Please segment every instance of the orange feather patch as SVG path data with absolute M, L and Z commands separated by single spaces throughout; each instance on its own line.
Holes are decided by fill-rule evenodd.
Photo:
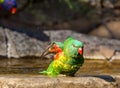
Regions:
M 63 52 L 61 52 L 57 53 L 54 57 L 54 60 L 58 60 L 62 53 Z

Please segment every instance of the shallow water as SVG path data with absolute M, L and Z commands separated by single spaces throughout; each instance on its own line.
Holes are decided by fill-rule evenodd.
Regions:
M 28 58 L 24 58 L 14 59 L 16 58 L 8 59 L 1 59 L 0 66 L 0 74 L 35 74 L 37 75 L 39 71 L 45 70 L 48 66 L 51 61 L 51 59 L 49 59 L 45 58 L 41 60 L 40 58 L 32 58 L 26 57 Z M 120 74 L 120 60 L 117 60 L 110 63 L 111 62 L 104 60 L 102 60 L 98 59 L 100 60 L 89 59 L 85 59 L 85 61 L 83 65 L 78 71 L 76 74 L 77 75 L 91 75 L 106 74 Z
M 88 59 L 86 60 L 85 61 L 85 62 L 81 68 L 81 69 L 78 70 L 77 74 L 84 74 L 89 75 L 93 74 L 91 75 L 96 74 L 94 75 L 103 74 L 120 74 L 120 60 L 116 60 L 112 62 L 111 62 L 104 60 L 93 60 L 89 59 L 91 60 Z

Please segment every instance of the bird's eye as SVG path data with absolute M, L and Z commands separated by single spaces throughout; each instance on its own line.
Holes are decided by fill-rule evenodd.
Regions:
M 73 43 L 73 47 L 78 48 L 74 45 Z
M 73 43 L 73 47 L 78 48 L 80 47 L 78 46 L 77 46 L 74 44 Z

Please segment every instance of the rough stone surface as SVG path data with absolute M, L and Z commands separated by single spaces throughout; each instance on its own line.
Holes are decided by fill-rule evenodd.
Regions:
M 4 29 L 0 27 L 0 56 L 7 56 L 7 52 L 6 54 L 7 50 L 6 51 L 7 48 L 6 41 L 6 37 L 4 31 Z
M 0 79 L 0 87 L 3 88 L 117 88 L 118 86 L 114 79 L 111 77 L 107 78 L 107 77 L 105 78 L 101 76 L 101 77 L 98 76 L 94 77 L 90 76 L 92 77 L 65 77 L 51 78 L 43 76 L 23 76 L 19 75 L 21 76 L 1 76 Z
M 90 32 L 90 34 L 97 36 L 109 38 L 113 38 L 120 39 L 120 30 L 119 32 L 120 24 L 119 26 L 120 22 L 119 20 L 117 21 L 111 21 L 107 23 L 105 24 L 107 25 L 102 25 L 99 27 Z
M 120 76 L 118 75 L 114 76 L 113 76 L 116 81 L 117 85 L 117 87 L 115 88 L 120 88 Z
M 116 54 L 116 50 L 119 54 L 120 48 L 120 41 L 118 40 L 110 39 L 100 38 L 93 36 L 81 34 L 73 31 L 67 30 L 48 30 L 50 31 L 46 30 L 40 31 L 40 30 L 22 29 L 10 29 L 6 28 L 5 27 L 4 32 L 0 30 L 1 32 L 0 36 L 2 36 L 0 42 L 5 44 L 2 44 L 2 48 L 0 48 L 2 53 L 0 54 L 1 56 L 4 55 L 7 57 L 13 57 L 18 58 L 28 56 L 38 56 L 38 58 L 41 54 L 49 44 L 50 42 L 57 41 L 61 41 L 61 42 L 65 40 L 68 36 L 72 36 L 76 39 L 80 40 L 80 41 L 84 42 L 84 54 L 85 58 L 96 59 L 106 59 L 110 60 L 114 57 L 115 60 L 115 55 L 119 56 Z M 120 59 L 120 57 L 117 57 L 117 59 Z M 3 42 L 1 41 L 5 41 L 5 43 Z M 7 51 L 7 56 L 6 54 Z
M 10 35 L 10 31 L 9 33 L 10 30 L 4 29 L 5 30 L 5 34 L 7 39 L 6 43 L 7 42 L 6 46 L 7 46 L 6 50 L 7 48 L 7 53 L 8 57 L 14 57 L 18 58 L 19 57 L 17 51 L 16 50 L 16 46 L 14 44 L 12 39 Z
M 120 52 L 118 52 L 116 51 L 114 56 L 113 56 L 111 60 L 116 60 L 120 58 Z
M 44 49 L 46 41 L 50 39 L 49 38 L 47 39 L 46 39 L 44 35 L 42 35 L 42 31 L 39 32 L 39 33 L 32 31 L 26 30 L 26 34 L 24 30 L 20 30 L 19 29 L 17 30 L 16 30 L 12 29 L 14 30 L 5 29 L 6 35 L 8 39 L 8 44 L 9 42 L 8 46 L 8 50 L 7 48 L 8 52 L 8 57 L 15 57 L 19 58 L 17 57 L 32 56 L 40 56 Z

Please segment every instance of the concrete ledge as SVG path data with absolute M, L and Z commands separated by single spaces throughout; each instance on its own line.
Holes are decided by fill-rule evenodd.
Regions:
M 88 76 L 82 77 L 62 77 L 52 78 L 44 76 L 38 75 L 31 76 L 29 75 L 11 75 L 13 76 L 7 75 L 8 76 L 3 75 L 5 76 L 0 76 L 0 88 L 116 88 L 118 87 L 118 83 L 116 83 L 116 81 L 113 77 L 109 76 L 105 77 L 107 76 L 103 77 L 105 76 L 98 76 L 94 77 L 96 76 L 92 77 L 94 76 L 86 77 Z

